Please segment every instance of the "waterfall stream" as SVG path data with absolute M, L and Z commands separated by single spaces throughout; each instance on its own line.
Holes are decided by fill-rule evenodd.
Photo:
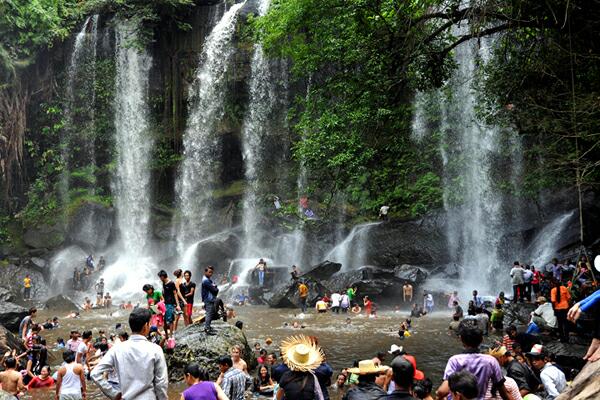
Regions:
M 150 238 L 149 230 L 151 201 L 150 162 L 154 141 L 150 133 L 148 98 L 149 71 L 152 64 L 152 58 L 146 50 L 141 50 L 131 44 L 138 39 L 135 27 L 127 22 L 120 21 L 116 26 L 116 55 L 115 138 L 117 152 L 116 167 L 114 176 L 113 191 L 117 213 L 117 220 L 121 250 L 117 261 L 108 267 L 103 275 L 107 290 L 113 291 L 113 296 L 123 298 L 139 291 L 139 287 L 131 285 L 131 278 L 134 273 L 136 283 L 146 280 L 153 281 L 154 264 L 146 255 Z
M 200 61 L 190 93 L 189 117 L 183 139 L 184 155 L 179 178 L 176 185 L 181 216 L 177 235 L 178 251 L 182 254 L 187 246 L 210 233 L 209 218 L 214 223 L 216 219 L 212 195 L 218 184 L 221 155 L 221 144 L 218 129 L 218 125 L 225 113 L 224 102 L 227 76 L 235 49 L 233 41 L 238 14 L 244 3 L 234 5 L 224 13 L 205 41 Z
M 65 127 L 61 137 L 61 154 L 65 167 L 61 175 L 60 188 L 61 203 L 66 206 L 70 201 L 70 192 L 72 184 L 70 174 L 75 171 L 80 172 L 84 171 L 89 176 L 86 190 L 94 192 L 94 185 L 88 183 L 95 172 L 96 163 L 95 158 L 95 92 L 97 45 L 98 39 L 98 15 L 92 15 L 85 20 L 80 31 L 76 35 L 67 70 L 66 89 L 66 100 L 64 109 L 65 121 Z M 83 182 L 76 183 L 80 188 Z

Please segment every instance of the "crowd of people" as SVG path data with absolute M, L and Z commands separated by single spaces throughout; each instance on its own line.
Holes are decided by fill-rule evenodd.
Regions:
M 600 290 L 594 292 L 596 285 L 591 266 L 583 257 L 574 268 L 554 265 L 541 271 L 515 263 L 510 272 L 514 288 L 513 300 L 500 293 L 493 304 L 487 304 L 475 289 L 464 314 L 457 291 L 448 294 L 448 306 L 452 311 L 451 334 L 461 340 L 464 350 L 448 359 L 441 382 L 435 391 L 432 380 L 417 368 L 417 356 L 396 345 L 375 355 L 372 359 L 360 360 L 334 374 L 317 337 L 300 335 L 289 337 L 276 346 L 271 339 L 254 345 L 258 366 L 251 371 L 249 358 L 254 359 L 243 343 L 235 345 L 215 361 L 220 374 L 210 377 L 208 371 L 193 362 L 184 367 L 184 379 L 188 386 L 181 394 L 183 400 L 228 399 L 241 400 L 252 394 L 275 399 L 349 399 L 492 399 L 519 400 L 554 399 L 566 389 L 569 374 L 547 350 L 539 330 L 553 330 L 562 341 L 575 331 L 582 314 L 593 315 L 594 338 L 584 359 L 594 363 L 600 359 Z M 193 324 L 194 300 L 197 287 L 191 272 L 178 269 L 173 272 L 173 281 L 164 269 L 157 273 L 163 287 L 156 289 L 149 283 L 143 285 L 147 303 L 145 307 L 131 307 L 129 317 L 130 334 L 120 326 L 116 326 L 116 333 L 108 335 L 101 330 L 95 338 L 91 330 L 71 331 L 69 341 L 57 339 L 56 346 L 62 350 L 63 364 L 53 372 L 48 365 L 48 348 L 41 332 L 59 327 L 58 317 L 36 324 L 37 309 L 32 308 L 20 324 L 19 335 L 26 349 L 23 353 L 7 352 L 2 359 L 4 370 L 0 375 L 1 389 L 16 397 L 26 390 L 55 388 L 57 399 L 70 400 L 85 398 L 91 380 L 109 398 L 168 399 L 168 375 L 165 353 L 176 346 L 173 335 L 182 319 L 185 325 Z M 358 304 L 358 289 L 349 286 L 346 290 L 317 297 L 315 313 L 362 313 L 375 317 L 378 308 L 367 295 Z M 210 336 L 218 333 L 210 324 L 217 318 L 227 319 L 231 315 L 219 297 L 219 288 L 213 280 L 214 267 L 207 266 L 199 286 L 204 310 L 203 321 L 205 335 Z M 411 319 L 433 312 L 433 295 L 425 292 L 423 308 L 413 302 L 413 287 L 408 283 L 403 286 L 403 301 L 414 306 L 409 317 L 400 322 L 398 334 L 403 339 L 411 331 Z M 515 303 L 534 301 L 538 303 L 525 330 L 513 325 L 504 328 L 504 312 L 511 299 Z M 293 268 L 292 278 L 297 285 L 302 312 L 308 312 L 309 286 Z M 501 335 L 493 346 L 483 350 L 482 345 L 486 336 L 495 333 Z M 104 288 L 96 285 L 97 303 L 106 306 Z

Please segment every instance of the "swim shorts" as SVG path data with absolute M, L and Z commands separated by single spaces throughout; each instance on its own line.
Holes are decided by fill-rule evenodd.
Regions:
M 166 304 L 166 310 L 164 319 L 166 324 L 170 324 L 174 322 L 175 310 L 176 306 L 173 304 Z
M 189 303 L 187 305 L 186 303 L 185 311 L 186 315 L 191 317 L 193 312 L 193 304 Z

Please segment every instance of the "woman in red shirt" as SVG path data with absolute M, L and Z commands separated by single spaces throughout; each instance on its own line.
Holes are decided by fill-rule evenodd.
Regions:
M 371 314 L 372 308 L 372 301 L 367 297 L 369 296 L 365 296 L 364 299 L 364 306 L 366 313 L 366 314 L 368 318 Z
M 533 266 L 531 266 L 531 271 L 533 272 L 533 276 L 531 282 L 533 291 L 535 298 L 537 298 L 539 294 L 540 290 L 540 280 L 541 276 L 539 271 Z
M 54 379 L 50 375 L 50 368 L 47 366 L 43 366 L 40 372 L 40 375 L 33 378 L 28 385 L 28 390 L 42 388 L 49 389 L 54 387 L 55 383 Z
M 568 328 L 567 315 L 569 307 L 569 304 L 571 297 L 568 289 L 559 282 L 555 282 L 554 287 L 551 291 L 550 295 L 555 315 L 557 319 L 559 333 L 561 342 L 568 341 Z

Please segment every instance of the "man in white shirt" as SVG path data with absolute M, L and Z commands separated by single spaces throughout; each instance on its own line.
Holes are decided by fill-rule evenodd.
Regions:
M 551 303 L 548 303 L 545 297 L 541 296 L 536 300 L 539 305 L 532 313 L 532 321 L 541 329 L 557 329 L 557 320 L 552 307 Z
M 335 292 L 331 295 L 331 311 L 337 313 L 339 313 L 340 308 L 341 296 L 339 293 Z
M 552 363 L 553 362 L 548 361 L 542 345 L 537 344 L 533 346 L 530 352 L 526 354 L 534 368 L 540 372 L 540 380 L 541 380 L 547 395 L 544 399 L 554 400 L 566 387 L 566 378 L 563 372 Z
M 168 379 L 166 362 L 162 349 L 156 344 L 149 342 L 146 338 L 149 333 L 151 313 L 148 309 L 139 307 L 133 310 L 129 317 L 129 323 L 132 333 L 128 340 L 110 349 L 91 373 L 92 378 L 106 396 L 114 400 L 126 399 L 147 400 L 167 400 Z M 109 372 L 114 369 L 117 375 L 121 391 L 116 390 L 104 377 L 104 372 Z
M 512 281 L 513 291 L 513 297 L 512 302 L 515 303 L 519 301 L 523 302 L 525 297 L 524 288 L 524 271 L 519 262 L 515 260 L 513 267 L 510 272 L 510 276 Z

